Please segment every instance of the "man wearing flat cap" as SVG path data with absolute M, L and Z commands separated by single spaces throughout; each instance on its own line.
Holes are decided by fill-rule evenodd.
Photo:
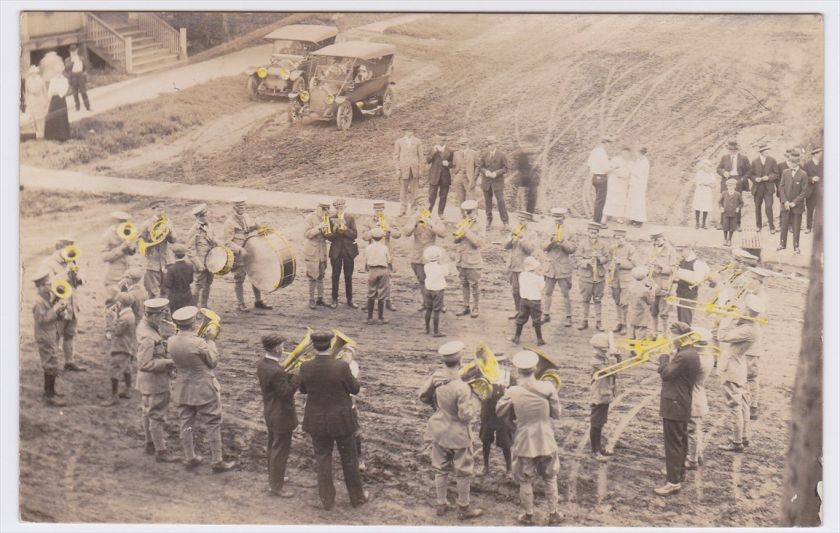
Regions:
M 304 245 L 304 258 L 309 291 L 309 308 L 314 309 L 318 306 L 325 306 L 329 305 L 324 301 L 324 288 L 323 283 L 328 259 L 326 235 L 331 232 L 330 215 L 330 201 L 326 198 L 319 200 L 317 209 L 306 216 L 304 235 L 306 241 Z
M 336 212 L 330 217 L 331 233 L 325 237 L 330 242 L 329 255 L 331 266 L 331 290 L 332 301 L 331 306 L 334 310 L 338 304 L 339 283 L 343 269 L 345 286 L 345 294 L 348 308 L 358 309 L 358 305 L 353 302 L 353 286 L 354 260 L 359 254 L 358 246 L 356 240 L 358 233 L 355 218 L 345 212 L 346 202 L 343 198 L 337 198 L 333 202 Z
M 481 154 L 479 162 L 479 173 L 482 181 L 481 185 L 485 203 L 485 209 L 487 220 L 487 229 L 491 228 L 493 217 L 493 197 L 495 196 L 500 217 L 504 228 L 507 229 L 509 221 L 504 195 L 505 178 L 509 168 L 507 156 L 497 148 L 496 136 L 489 136 L 486 141 L 487 147 Z
M 451 185 L 451 169 L 453 162 L 453 151 L 446 145 L 444 137 L 441 133 L 434 136 L 434 144 L 429 151 L 426 157 L 426 161 L 429 165 L 429 200 L 430 210 L 434 210 L 435 204 L 439 196 L 438 211 L 439 216 L 443 218 L 450 187 Z
M 67 405 L 58 395 L 55 388 L 55 382 L 60 372 L 61 366 L 58 354 L 58 325 L 59 315 L 67 304 L 64 299 L 57 299 L 53 302 L 53 297 L 51 293 L 51 273 L 49 269 L 43 268 L 35 273 L 33 280 L 37 293 L 36 301 L 33 307 L 33 319 L 34 335 L 44 376 L 44 400 L 47 405 L 60 407 Z
M 535 374 L 540 359 L 533 351 L 522 351 L 515 354 L 512 361 L 517 370 L 517 381 L 499 401 L 496 410 L 500 418 L 515 418 L 516 424 L 512 452 L 514 457 L 513 466 L 514 479 L 519 485 L 520 502 L 524 512 L 517 518 L 520 525 L 534 525 L 534 503 L 533 482 L 539 478 L 544 484 L 549 526 L 559 525 L 563 517 L 558 510 L 558 494 L 557 477 L 560 465 L 551 419 L 560 419 L 561 407 L 556 389 L 550 383 L 537 380 Z
M 580 291 L 583 301 L 582 320 L 577 329 L 584 330 L 589 327 L 589 315 L 590 303 L 594 305 L 596 324 L 596 329 L 603 332 L 602 319 L 602 300 L 605 286 L 606 266 L 610 260 L 609 247 L 599 236 L 601 225 L 595 222 L 588 222 L 588 237 L 579 240 L 575 253 Z
M 780 243 L 777 250 L 786 250 L 788 231 L 793 231 L 794 254 L 800 254 L 799 242 L 802 216 L 805 211 L 805 200 L 809 193 L 810 186 L 809 179 L 806 173 L 800 166 L 800 157 L 797 152 L 790 155 L 789 168 L 782 173 L 780 185 L 781 219 L 780 223 L 781 227 Z
M 194 268 L 194 277 L 195 285 L 193 299 L 200 308 L 208 308 L 209 293 L 215 275 L 207 269 L 205 259 L 210 250 L 218 244 L 215 233 L 208 219 L 208 205 L 203 203 L 194 207 L 191 212 L 195 218 L 195 222 L 189 232 L 185 241 L 188 248 L 188 255 Z
M 687 452 L 688 434 L 688 424 L 691 414 L 693 388 L 700 370 L 700 361 L 696 350 L 692 345 L 678 345 L 674 357 L 666 354 L 660 357 L 658 371 L 662 381 L 660 401 L 660 416 L 663 420 L 663 428 L 667 481 L 665 485 L 655 488 L 654 492 L 661 496 L 668 496 L 680 491 L 685 475 L 684 466 Z M 682 322 L 674 322 L 669 329 L 673 335 L 679 336 L 691 332 L 690 326 Z
M 391 263 L 387 266 L 390 272 L 394 272 L 394 264 L 393 266 L 394 254 L 392 239 L 398 239 L 402 236 L 402 232 L 398 225 L 394 224 L 394 221 L 389 220 L 385 212 L 385 201 L 375 201 L 373 204 L 374 211 L 373 216 L 363 220 L 361 238 L 369 243 L 372 241 L 371 234 L 372 230 L 378 227 L 383 233 L 382 242 L 387 248 Z M 385 305 L 389 311 L 395 311 L 389 296 L 385 301 Z
M 471 148 L 469 138 L 463 136 L 459 141 L 461 148 L 453 153 L 452 186 L 455 197 L 459 205 L 468 200 L 475 200 L 476 188 L 479 172 L 480 152 Z
M 288 374 L 281 366 L 285 338 L 277 334 L 268 334 L 261 337 L 264 354 L 257 367 L 257 374 L 264 404 L 264 418 L 268 432 L 267 455 L 269 479 L 269 491 L 272 496 L 287 498 L 294 496 L 294 493 L 283 488 L 287 462 L 290 451 L 293 431 L 298 425 L 294 396 L 300 384 L 300 376 Z
M 236 465 L 234 461 L 227 462 L 223 460 L 221 431 L 222 417 L 220 386 L 214 371 L 219 361 L 219 353 L 212 338 L 196 336 L 196 316 L 199 309 L 193 306 L 181 307 L 171 315 L 179 331 L 167 341 L 169 354 L 178 372 L 178 378 L 175 383 L 174 392 L 174 400 L 177 404 L 185 466 L 188 470 L 192 470 L 203 462 L 202 458 L 194 453 L 194 427 L 198 421 L 205 426 L 212 457 L 212 472 L 218 473 L 230 470 Z
M 164 426 L 166 414 L 170 401 L 170 374 L 175 365 L 167 353 L 167 345 L 161 334 L 161 326 L 170 301 L 164 298 L 154 298 L 144 301 L 144 315 L 137 326 L 136 332 L 138 344 L 137 354 L 138 366 L 137 387 L 142 396 L 142 421 L 145 437 L 145 452 L 156 457 L 157 462 L 178 462 L 177 458 L 168 453 L 166 444 Z
M 234 286 L 239 312 L 245 312 L 249 311 L 244 299 L 244 283 L 247 276 L 245 269 L 245 259 L 247 252 L 245 245 L 246 240 L 257 232 L 260 226 L 254 217 L 246 212 L 246 203 L 244 197 L 238 197 L 233 200 L 233 212 L 224 222 L 223 230 L 224 236 L 223 241 L 234 252 L 234 261 L 231 271 L 234 276 Z M 272 306 L 263 302 L 260 290 L 252 284 L 252 289 L 255 301 L 254 307 L 258 309 L 272 309 Z
M 779 173 L 777 163 L 774 158 L 768 155 L 770 148 L 766 143 L 758 147 L 759 155 L 753 160 L 749 177 L 752 184 L 752 191 L 755 207 L 755 213 L 756 229 L 761 230 L 763 226 L 762 213 L 762 203 L 764 206 L 764 210 L 771 234 L 775 234 L 775 228 L 773 212 L 773 204 L 776 185 L 779 179 Z
M 823 147 L 818 147 L 811 150 L 809 159 L 801 166 L 809 178 L 810 185 L 809 192 L 806 198 L 806 227 L 805 234 L 809 233 L 813 230 L 815 213 L 819 211 L 821 215 L 823 196 L 823 188 L 822 181 L 824 173 L 823 152 Z
M 731 178 L 736 180 L 736 192 L 740 193 L 745 190 L 749 191 L 749 179 L 751 168 L 750 160 L 744 155 L 739 152 L 739 145 L 734 139 L 727 142 L 727 153 L 723 155 L 717 168 L 717 172 L 721 179 L 720 192 L 723 193 L 726 189 L 726 180 Z M 740 230 L 741 224 L 740 211 L 737 218 L 737 226 Z
M 665 238 L 663 230 L 655 227 L 651 229 L 649 233 L 651 244 L 643 257 L 648 270 L 648 275 L 655 292 L 651 313 L 653 324 L 654 336 L 666 335 L 668 331 L 669 305 L 664 300 L 670 294 L 671 286 L 675 278 L 675 272 L 678 267 L 679 257 L 675 249 Z
M 467 520 L 480 516 L 483 511 L 470 505 L 470 488 L 473 471 L 472 439 L 470 425 L 479 413 L 480 405 L 467 383 L 462 380 L 459 374 L 462 352 L 466 346 L 460 341 L 451 341 L 437 349 L 443 363 L 422 386 L 420 396 L 421 401 L 435 408 L 435 413 L 430 417 L 423 440 L 431 443 L 431 464 L 435 474 L 434 480 L 436 497 L 437 515 L 441 517 L 453 508 L 446 497 L 450 472 L 455 476 L 457 490 L 458 520 Z
M 192 264 L 186 260 L 187 249 L 182 243 L 174 243 L 172 249 L 175 261 L 167 266 L 164 276 L 161 288 L 162 292 L 170 301 L 170 309 L 172 312 L 183 307 L 194 305 L 193 293 L 191 287 L 194 277 L 194 268 Z
M 334 358 L 330 352 L 330 346 L 334 335 L 324 330 L 310 334 L 315 354 L 313 359 L 302 364 L 300 368 L 300 392 L 307 395 L 302 429 L 311 436 L 315 457 L 319 497 L 325 510 L 330 510 L 334 507 L 336 490 L 333 482 L 332 459 L 333 447 L 337 445 L 345 481 L 351 505 L 357 507 L 367 503 L 370 497 L 363 487 L 360 475 L 358 452 L 354 435 L 358 429 L 358 422 L 352 411 L 353 406 L 352 395 L 359 394 L 358 365 Z
M 66 261 L 61 253 L 65 247 L 75 245 L 72 239 L 63 237 L 56 241 L 54 253 L 46 259 L 44 266 L 48 268 L 53 280 L 60 279 L 69 283 L 72 288 L 72 295 L 66 299 L 66 304 L 58 314 L 57 323 L 57 329 L 64 357 L 64 371 L 85 371 L 87 368 L 77 363 L 75 359 L 75 339 L 77 332 L 78 317 L 81 310 L 77 290 L 83 283 L 79 270 L 78 264 L 74 261 Z
M 108 265 L 104 281 L 106 292 L 106 306 L 111 305 L 119 290 L 118 285 L 128 267 L 128 257 L 135 254 L 135 243 L 131 240 L 124 238 L 118 230 L 120 224 L 130 221 L 131 214 L 121 211 L 114 211 L 110 215 L 113 222 L 108 228 L 103 236 L 102 259 Z
M 520 308 L 520 297 L 519 274 L 524 271 L 524 259 L 534 254 L 538 247 L 538 236 L 535 229 L 529 229 L 529 225 L 534 219 L 533 214 L 523 211 L 517 213 L 518 221 L 504 245 L 504 249 L 509 251 L 507 266 L 507 273 L 512 291 L 515 313 L 507 318 L 514 320 L 518 317 Z
M 477 318 L 479 314 L 479 300 L 480 290 L 479 286 L 483 264 L 481 249 L 484 243 L 485 233 L 483 228 L 477 220 L 477 202 L 473 200 L 466 200 L 460 204 L 464 217 L 454 235 L 454 239 L 457 249 L 457 268 L 462 289 L 463 309 L 457 316 L 464 316 L 469 315 L 473 318 Z
M 544 275 L 546 284 L 543 299 L 543 312 L 542 323 L 550 323 L 551 306 L 555 285 L 559 287 L 561 291 L 565 313 L 564 327 L 572 327 L 572 309 L 570 295 L 572 284 L 572 275 L 575 268 L 573 256 L 577 248 L 577 240 L 574 235 L 564 224 L 568 209 L 561 207 L 556 207 L 549 210 L 554 222 L 553 231 L 543 249 L 546 255 L 546 261 Z
M 144 279 L 144 285 L 150 297 L 155 298 L 161 296 L 161 285 L 165 268 L 172 260 L 170 254 L 169 245 L 177 241 L 177 236 L 171 222 L 167 217 L 164 200 L 153 200 L 150 206 L 153 212 L 151 216 L 139 225 L 138 230 L 142 239 L 146 242 L 154 242 L 150 234 L 152 226 L 160 220 L 167 220 L 166 226 L 167 230 L 165 238 L 158 244 L 146 247 L 145 254 L 146 261 Z
M 626 329 L 629 300 L 625 292 L 630 286 L 633 280 L 632 271 L 636 264 L 635 255 L 635 248 L 626 241 L 626 228 L 614 228 L 613 237 L 610 247 L 610 261 L 607 281 L 610 286 L 614 302 L 616 306 L 617 324 L 613 330 L 616 333 L 624 333 Z

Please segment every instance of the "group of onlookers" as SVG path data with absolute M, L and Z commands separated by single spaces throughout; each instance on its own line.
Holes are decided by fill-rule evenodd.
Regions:
M 608 156 L 607 149 L 614 141 L 611 135 L 604 135 L 597 146 L 591 152 L 587 162 L 592 174 L 592 184 L 595 190 L 593 221 L 602 224 L 610 220 L 614 220 L 620 223 L 628 222 L 632 225 L 640 227 L 647 221 L 646 202 L 647 187 L 650 170 L 650 162 L 647 156 L 647 149 L 643 147 L 632 148 L 626 145 L 621 147 L 619 154 L 613 157 Z
M 80 109 L 80 94 L 87 110 L 91 110 L 86 85 L 86 75 L 89 63 L 79 51 L 76 45 L 70 45 L 70 56 L 63 60 L 55 51 L 47 52 L 37 65 L 30 66 L 24 77 L 22 98 L 23 102 L 22 110 L 28 115 L 28 120 L 34 129 L 36 139 L 67 141 L 70 137 L 70 131 L 66 95 L 73 93 L 76 110 Z

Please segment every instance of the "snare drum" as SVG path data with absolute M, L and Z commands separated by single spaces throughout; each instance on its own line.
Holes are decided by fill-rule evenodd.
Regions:
M 217 246 L 210 249 L 205 258 L 205 265 L 208 271 L 217 276 L 221 276 L 230 272 L 234 263 L 234 256 L 233 252 L 229 247 L 223 246 Z
M 266 227 L 247 239 L 243 245 L 247 253 L 244 260 L 244 268 L 252 284 L 262 291 L 271 292 L 288 286 L 294 281 L 296 270 L 296 263 L 293 251 L 287 240 L 274 229 Z

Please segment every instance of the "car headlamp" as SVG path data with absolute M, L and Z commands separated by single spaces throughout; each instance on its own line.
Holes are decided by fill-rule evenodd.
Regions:
M 279 71 L 279 73 L 280 77 L 284 80 L 288 80 L 290 75 L 290 73 L 288 69 L 281 67 Z
M 264 67 L 259 67 L 256 71 L 257 76 L 260 78 L 266 78 L 268 73 L 266 68 Z
M 331 105 L 335 100 L 335 98 L 331 95 L 327 95 L 325 99 L 326 104 Z

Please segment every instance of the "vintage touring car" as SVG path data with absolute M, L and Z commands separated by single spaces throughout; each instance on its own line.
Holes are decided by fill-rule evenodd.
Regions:
M 262 96 L 286 96 L 290 91 L 299 92 L 307 88 L 311 64 L 311 54 L 315 51 L 333 44 L 338 33 L 337 27 L 318 25 L 297 24 L 282 27 L 265 36 L 266 40 L 272 41 L 272 50 L 269 64 L 248 69 L 247 89 L 250 99 L 256 99 Z
M 307 116 L 324 121 L 334 121 L 340 131 L 349 129 L 355 116 L 380 114 L 386 117 L 392 115 L 394 103 L 394 92 L 391 77 L 396 49 L 393 45 L 358 41 L 348 41 L 334 44 L 312 53 L 312 76 L 307 90 L 289 92 L 290 118 L 294 124 Z

